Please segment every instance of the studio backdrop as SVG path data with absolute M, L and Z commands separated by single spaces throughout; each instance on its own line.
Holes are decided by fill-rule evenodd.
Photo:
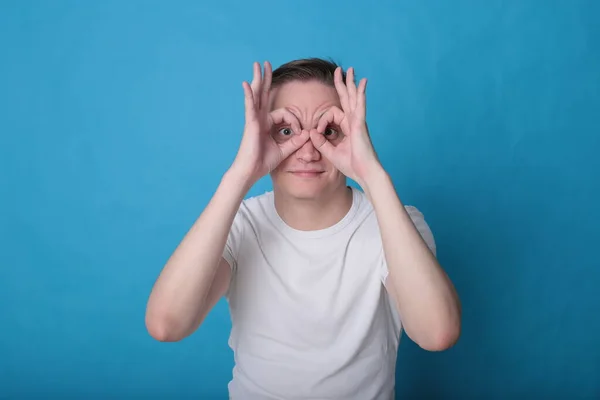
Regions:
M 242 80 L 251 80 L 252 62 L 269 60 L 275 67 L 294 58 L 328 57 L 368 78 L 367 118 L 374 145 L 403 202 L 422 210 L 436 238 L 439 260 L 457 287 L 463 307 L 463 330 L 458 344 L 444 353 L 426 353 L 403 335 L 399 351 L 397 374 L 397 398 L 598 398 L 600 391 L 600 264 L 598 260 L 600 173 L 600 1 L 496 0 L 297 1 L 0 1 L 0 398 L 170 398 L 226 399 L 234 357 L 227 344 L 230 322 L 226 301 L 221 301 L 198 331 L 179 343 L 160 343 L 149 337 L 144 324 L 145 306 L 153 284 L 168 257 L 206 205 L 237 152 L 244 122 Z M 267 177 L 250 190 L 249 197 L 272 189 Z

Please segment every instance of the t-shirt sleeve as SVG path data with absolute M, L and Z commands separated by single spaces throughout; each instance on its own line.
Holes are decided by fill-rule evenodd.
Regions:
M 235 273 L 237 266 L 238 255 L 243 238 L 245 222 L 245 218 L 240 207 L 235 216 L 226 241 L 222 256 L 228 263 L 233 273 Z
M 412 221 L 419 233 L 426 243 L 431 252 L 436 256 L 436 245 L 433 234 L 423 215 L 416 207 L 412 206 L 405 206 L 405 208 L 411 218 Z M 382 281 L 384 284 L 389 273 L 386 261 L 384 255 L 382 258 Z

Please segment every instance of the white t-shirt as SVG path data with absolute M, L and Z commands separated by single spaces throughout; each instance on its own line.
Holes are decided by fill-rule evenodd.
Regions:
M 391 400 L 394 396 L 396 356 L 401 332 L 400 318 L 383 284 L 388 273 L 374 209 L 362 191 L 353 187 L 353 203 L 347 215 L 332 227 L 315 231 L 301 231 L 293 229 L 282 220 L 275 209 L 272 191 L 243 201 L 233 223 L 223 255 L 232 268 L 232 278 L 227 295 L 232 321 L 232 329 L 229 344 L 234 352 L 235 366 L 229 388 L 230 398 L 235 400 L 298 399 Z M 435 253 L 435 241 L 422 215 L 415 207 L 407 206 L 407 211 L 431 250 Z

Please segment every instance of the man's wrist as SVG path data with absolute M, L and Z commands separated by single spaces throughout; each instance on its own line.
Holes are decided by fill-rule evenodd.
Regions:
M 227 183 L 232 186 L 241 188 L 247 192 L 252 188 L 256 181 L 257 180 L 253 178 L 252 174 L 233 166 L 228 169 L 223 176 L 222 181 Z
M 379 185 L 384 184 L 390 181 L 389 175 L 380 163 L 376 163 L 368 168 L 368 174 L 361 179 L 357 182 L 362 188 L 369 198 L 373 190 Z

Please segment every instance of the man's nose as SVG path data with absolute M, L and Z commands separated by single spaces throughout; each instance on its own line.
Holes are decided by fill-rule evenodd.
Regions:
M 299 159 L 305 162 L 311 162 L 320 160 L 321 155 L 319 151 L 315 148 L 310 138 L 305 144 L 298 149 L 296 153 L 298 158 Z M 311 132 L 306 132 L 309 133 Z

